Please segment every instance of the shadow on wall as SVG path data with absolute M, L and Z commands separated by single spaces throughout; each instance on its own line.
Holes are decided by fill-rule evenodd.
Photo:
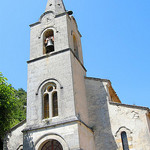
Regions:
M 89 120 L 89 126 L 93 128 L 95 140 L 96 150 L 101 150 L 99 149 L 105 150 L 103 149 L 110 150 L 115 150 L 117 149 L 117 145 L 113 135 L 112 133 L 110 121 L 108 106 L 107 99 L 108 95 L 105 88 L 103 84 L 100 80 L 88 79 L 86 79 L 86 83 L 87 97 L 88 104 Z
M 33 138 L 30 134 L 26 132 L 25 134 L 24 132 L 24 137 L 23 141 L 24 145 L 23 143 L 23 149 L 28 150 L 35 150 L 34 143 L 33 142 Z

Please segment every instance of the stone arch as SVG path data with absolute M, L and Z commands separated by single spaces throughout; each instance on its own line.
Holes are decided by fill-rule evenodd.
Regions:
M 77 39 L 75 35 L 73 35 L 73 40 L 74 52 L 77 58 L 79 58 L 79 54 L 78 50 L 79 48 L 78 47 L 78 43 Z
M 51 52 L 54 52 L 55 51 L 55 47 L 54 40 L 55 42 L 54 30 L 52 29 L 47 29 L 43 34 L 43 54 L 47 54 Z
M 21 145 L 16 149 L 19 150 L 23 150 L 23 145 Z
M 123 132 L 126 133 L 127 137 L 127 140 L 130 148 L 131 147 L 133 146 L 132 142 L 133 144 L 132 131 L 131 130 L 124 126 L 123 126 L 121 127 L 116 131 L 115 136 L 116 142 L 118 146 L 119 149 L 123 149 L 122 136 L 121 136 Z
M 73 51 L 76 57 L 79 59 L 79 42 L 76 34 L 74 33 L 76 32 L 72 32 L 73 44 Z
M 58 32 L 58 30 L 56 28 L 52 26 L 47 26 L 49 27 L 44 28 L 40 33 L 38 37 L 39 39 L 44 36 L 42 35 L 48 30 L 53 30 L 54 32 L 54 34 Z M 42 38 L 42 40 L 43 40 L 43 39 Z
M 119 128 L 116 133 L 115 136 L 116 137 L 120 136 L 121 132 L 125 131 L 127 133 L 128 137 L 131 137 L 132 131 L 124 126 L 123 126 Z
M 55 82 L 53 83 L 59 84 L 57 85 L 61 88 L 59 89 L 63 89 L 63 87 L 59 81 L 57 79 L 53 78 L 49 78 L 49 79 L 44 80 L 38 87 L 36 94 L 37 95 L 38 95 L 41 88 L 42 87 L 46 84 L 50 82 Z
M 65 140 L 60 136 L 56 134 L 48 134 L 50 135 L 45 135 L 38 139 L 35 143 L 35 149 L 38 150 L 42 150 L 42 148 L 44 145 L 45 144 L 49 141 L 52 140 L 58 141 L 61 145 L 63 149 L 64 150 L 69 150 L 69 148 Z
M 43 147 L 39 149 L 44 150 L 63 150 L 62 146 L 57 140 L 51 139 L 52 140 L 47 140 L 46 143 L 42 146 Z
M 59 93 L 58 85 L 54 82 L 49 82 L 45 84 L 44 84 L 42 88 L 41 88 L 42 104 L 42 118 L 45 119 L 51 118 L 59 116 L 59 112 L 58 114 L 59 110 L 58 107 L 59 103 L 58 105 L 59 101 L 58 96 L 60 92 Z
M 36 99 L 40 99 L 39 105 L 41 106 L 39 112 L 40 110 L 39 114 L 40 112 L 40 117 L 41 121 L 48 121 L 50 119 L 54 119 L 56 117 L 60 117 L 62 113 L 61 104 L 61 98 L 60 96 L 63 91 L 62 90 L 63 88 L 61 84 L 57 79 L 53 78 L 50 78 L 45 80 L 41 83 L 40 83 L 37 89 L 36 96 L 35 94 L 36 98 Z M 45 119 L 44 114 L 44 103 L 43 99 L 44 101 L 43 96 L 45 87 L 47 87 L 52 84 L 57 86 L 56 87 L 55 91 L 57 91 L 57 103 L 58 115 L 54 117 L 53 115 L 52 117 L 52 104 L 50 103 L 52 100 L 52 98 L 51 100 L 49 96 L 49 109 L 48 108 L 47 106 L 47 110 L 49 110 L 49 114 L 49 117 L 46 117 Z

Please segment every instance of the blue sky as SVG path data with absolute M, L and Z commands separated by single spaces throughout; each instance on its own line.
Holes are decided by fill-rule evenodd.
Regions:
M 132 104 L 150 107 L 150 40 L 150 0 L 96 0 L 92 1 L 88 0 L 64 0 L 65 5 L 67 10 L 73 10 L 79 29 L 82 35 L 82 44 L 84 59 L 84 64 L 87 70 L 87 76 L 105 79 L 109 79 L 112 83 L 112 85 L 123 103 Z M 1 1 L 0 10 L 0 19 L 1 17 L 0 26 L 0 71 L 8 78 L 10 82 L 16 89 L 21 88 L 27 89 L 27 65 L 26 61 L 29 60 L 30 38 L 30 31 L 29 24 L 36 22 L 44 11 L 46 6 L 47 0 L 27 0 L 23 1 L 17 0 L 13 1 L 7 0 L 9 1 Z

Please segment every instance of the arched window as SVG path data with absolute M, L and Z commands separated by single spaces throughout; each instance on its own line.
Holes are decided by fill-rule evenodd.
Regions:
M 73 42 L 74 48 L 74 52 L 77 58 L 79 58 L 78 50 L 78 46 L 77 41 L 75 35 L 73 35 Z
M 49 140 L 49 141 L 45 143 L 41 149 L 42 150 L 63 150 L 62 146 L 58 141 L 54 140 Z
M 53 117 L 58 116 L 58 103 L 57 96 L 57 92 L 54 92 L 52 96 L 52 104 L 53 108 L 52 106 L 53 110 Z
M 123 131 L 122 133 L 121 131 L 121 136 L 122 142 L 123 150 L 129 150 L 128 142 L 127 135 L 125 131 Z
M 58 99 L 57 92 L 57 88 L 55 83 L 51 82 L 52 83 L 49 83 L 44 87 L 43 92 L 43 119 L 54 117 L 58 116 Z
M 44 44 L 43 49 L 43 54 L 46 54 L 54 51 L 54 34 L 53 30 L 49 29 L 43 34 L 43 46 Z
M 44 96 L 44 118 L 49 118 L 49 95 L 46 93 Z

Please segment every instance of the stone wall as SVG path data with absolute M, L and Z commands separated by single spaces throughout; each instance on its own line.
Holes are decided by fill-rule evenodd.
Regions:
M 70 51 L 68 51 L 63 53 L 48 57 L 28 64 L 28 80 L 27 101 L 27 124 L 30 125 L 36 125 L 42 123 L 43 117 L 43 105 L 42 92 L 41 90 L 44 85 L 48 82 L 53 82 L 57 84 L 58 96 L 58 113 L 59 113 L 58 117 L 50 118 L 52 122 L 58 120 L 56 119 L 61 119 L 61 120 L 70 116 L 75 116 L 74 96 L 73 87 L 71 64 L 70 55 Z
M 135 106 L 119 104 L 114 103 L 110 103 L 109 107 L 110 119 L 111 124 L 112 132 L 116 140 L 116 142 L 118 146 L 118 150 L 122 150 L 121 132 L 125 131 L 127 134 L 129 148 L 133 150 L 148 150 L 150 147 L 150 134 L 147 119 L 147 115 L 146 117 L 147 112 L 147 108 Z
M 64 15 L 60 17 L 55 17 L 54 13 L 48 12 L 50 13 L 47 13 L 41 17 L 40 21 L 34 24 L 30 25 L 31 26 L 30 37 L 30 60 L 43 56 L 43 45 L 44 47 L 43 36 L 44 32 L 48 29 L 52 29 L 54 32 L 54 43 L 55 51 L 53 52 L 57 52 L 64 49 L 69 48 L 68 37 L 67 19 L 67 17 L 68 16 Z
M 22 131 L 25 127 L 26 126 L 26 122 L 24 121 L 20 123 L 11 129 L 7 134 L 4 140 L 4 143 L 3 150 L 21 150 L 21 147 L 23 150 L 23 135 Z
M 112 133 L 111 126 L 109 110 L 108 101 L 108 92 L 106 87 L 107 83 L 102 80 L 89 78 L 85 78 L 86 89 L 88 105 L 89 121 L 89 126 L 93 129 L 94 133 L 95 144 L 96 150 L 117 150 L 117 145 L 114 137 Z
M 121 135 L 122 132 L 126 132 L 128 141 L 129 149 L 132 150 L 149 150 L 150 146 L 150 142 L 149 119 L 149 110 L 148 108 L 131 105 L 128 105 L 112 102 L 111 99 L 109 92 L 108 86 L 110 82 L 106 80 L 91 78 L 85 78 L 88 104 L 89 122 L 89 126 L 93 128 L 95 140 L 96 150 L 102 149 L 103 150 L 111 149 L 112 150 L 123 150 Z

